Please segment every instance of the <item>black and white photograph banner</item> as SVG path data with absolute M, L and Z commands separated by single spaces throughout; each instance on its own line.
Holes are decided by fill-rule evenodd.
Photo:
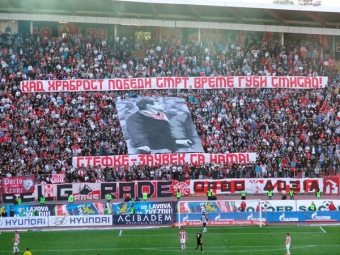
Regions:
M 185 100 L 181 98 L 171 97 L 167 98 L 163 97 L 154 98 L 150 97 L 142 98 L 118 99 L 117 104 L 118 113 L 125 140 L 126 140 L 129 154 L 163 153 L 188 152 L 203 152 L 201 141 L 196 131 L 195 125 L 192 119 Z

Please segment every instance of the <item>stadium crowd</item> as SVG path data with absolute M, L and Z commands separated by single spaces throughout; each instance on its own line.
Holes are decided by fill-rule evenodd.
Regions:
M 284 46 L 275 41 L 264 43 L 240 43 L 233 41 L 199 43 L 169 40 L 160 44 L 149 42 L 142 47 L 145 51 L 145 57 L 132 55 L 135 44 L 125 37 L 107 40 L 80 35 L 53 38 L 34 35 L 11 34 L 3 33 L 0 37 L 0 165 L 1 175 L 9 177 L 35 174 L 38 181 L 50 182 L 50 174 L 65 173 L 65 182 L 158 179 L 220 178 L 297 177 L 315 177 L 337 173 L 340 165 L 340 141 L 339 74 L 329 54 L 316 40 L 306 37 L 307 40 L 286 42 Z M 120 155 L 128 153 L 126 144 L 118 118 L 115 102 L 116 98 L 174 96 L 185 98 L 206 153 L 253 152 L 258 154 L 257 162 L 250 164 L 222 164 L 159 166 L 146 166 L 138 165 L 102 169 L 98 166 L 76 168 L 72 166 L 72 157 L 83 155 Z M 176 76 L 222 76 L 254 75 L 261 76 L 328 76 L 328 86 L 324 89 L 303 90 L 285 89 L 181 90 L 103 92 L 21 93 L 19 84 L 23 80 L 82 79 Z

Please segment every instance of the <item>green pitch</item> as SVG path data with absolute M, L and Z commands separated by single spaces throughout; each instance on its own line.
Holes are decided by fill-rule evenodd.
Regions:
M 195 235 L 200 228 L 189 228 L 184 228 L 188 235 L 187 250 L 182 252 L 180 246 L 178 239 L 178 228 L 140 229 L 106 230 L 49 231 L 47 232 L 20 232 L 21 239 L 19 247 L 21 251 L 19 254 L 23 254 L 24 248 L 29 247 L 33 255 L 69 255 L 73 254 L 92 255 L 110 255 L 114 254 L 125 255 L 131 254 L 144 255 L 165 255 L 188 254 L 195 253 L 196 241 Z M 285 255 L 285 236 L 288 231 L 292 237 L 291 252 L 292 255 L 340 255 L 340 226 L 334 226 L 311 227 L 307 226 L 265 226 L 261 228 L 257 226 L 249 227 L 209 227 L 207 233 L 203 233 L 203 241 L 204 253 L 208 254 L 271 255 Z M 11 254 L 14 234 L 13 232 L 3 232 L 0 236 L 0 255 L 7 254 Z

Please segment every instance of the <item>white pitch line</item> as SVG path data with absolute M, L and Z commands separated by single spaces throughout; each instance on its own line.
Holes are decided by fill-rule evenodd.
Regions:
M 119 235 L 120 236 L 122 236 L 122 230 L 120 230 Z
M 320 229 L 325 233 L 327 232 L 323 229 L 324 228 L 320 226 Z

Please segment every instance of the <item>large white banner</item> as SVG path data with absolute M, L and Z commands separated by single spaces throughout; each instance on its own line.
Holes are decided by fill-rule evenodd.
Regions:
M 262 212 L 298 212 L 309 211 L 309 207 L 310 207 L 312 202 L 314 202 L 317 211 L 329 211 L 328 206 L 332 201 L 335 207 L 338 212 L 340 209 L 340 200 L 325 200 L 321 199 L 307 200 L 290 200 L 288 196 L 287 200 L 269 200 L 265 199 L 261 201 Z M 250 200 L 246 200 L 247 206 L 245 211 L 256 211 L 256 205 L 252 204 Z M 237 206 L 239 206 L 240 202 L 237 202 Z
M 245 191 L 249 194 L 266 194 L 268 190 L 272 190 L 274 194 L 278 194 L 282 195 L 282 192 L 286 191 L 287 192 L 292 188 L 296 194 L 301 193 L 315 193 L 319 189 L 321 192 L 323 189 L 323 178 L 305 178 L 301 179 L 293 178 L 235 178 L 233 179 L 209 180 L 210 179 L 194 180 L 190 180 L 190 194 L 195 195 L 205 195 L 210 188 L 214 194 L 227 194 L 240 193 L 241 191 Z
M 111 226 L 112 224 L 112 215 L 93 215 L 89 216 L 49 216 L 48 218 L 49 226 L 52 227 L 68 227 L 89 226 Z
M 69 80 L 62 80 L 22 81 L 20 85 L 23 92 L 55 92 L 78 91 L 111 91 L 134 90 L 161 89 L 201 89 L 242 88 L 280 88 L 303 89 L 308 89 L 323 88 L 327 85 L 328 77 L 280 76 L 231 76 L 229 77 L 164 77 L 142 78 L 115 79 Z
M 194 164 L 217 163 L 246 163 L 255 162 L 257 157 L 257 153 L 239 153 L 219 154 L 197 153 L 173 153 L 169 154 L 148 154 L 126 155 L 98 156 L 73 157 L 72 162 L 73 166 L 77 167 L 82 166 L 88 166 L 99 165 L 102 167 L 112 167 L 126 165 L 168 165 L 187 164 L 185 163 Z
M 34 216 L 30 217 L 0 217 L 0 229 L 9 229 L 28 228 L 33 228 L 48 227 L 48 217 Z

